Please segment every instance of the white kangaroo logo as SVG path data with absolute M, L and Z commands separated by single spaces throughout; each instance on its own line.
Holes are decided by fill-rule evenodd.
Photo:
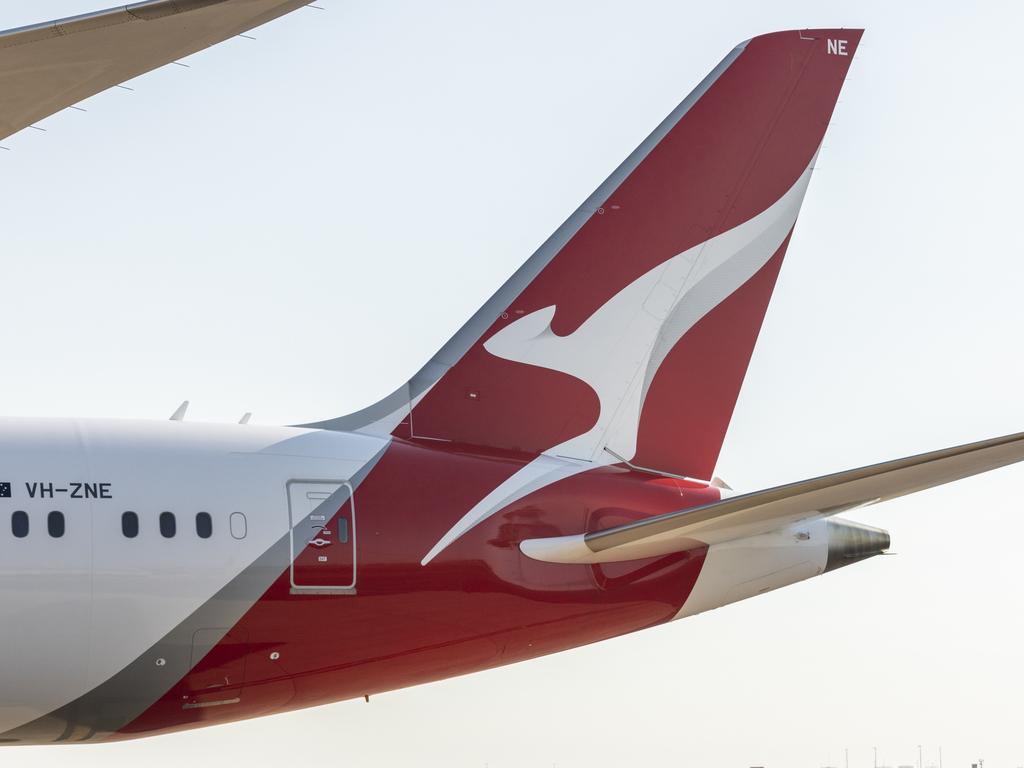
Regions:
M 593 461 L 604 446 L 629 459 L 636 451 L 636 437 L 641 407 L 654 374 L 678 340 L 712 309 L 750 279 L 775 254 L 794 225 L 811 173 L 813 161 L 798 180 L 777 202 L 753 218 L 670 259 L 637 278 L 599 308 L 572 333 L 559 337 L 550 329 L 556 306 L 549 306 L 522 317 L 491 336 L 483 345 L 488 352 L 504 359 L 558 371 L 578 378 L 593 388 L 600 401 L 600 414 L 594 428 L 547 451 L 552 454 Z
M 679 254 L 645 273 L 619 291 L 570 334 L 558 337 L 550 327 L 557 307 L 552 305 L 523 316 L 491 336 L 483 345 L 489 353 L 507 360 L 561 372 L 587 383 L 599 397 L 600 415 L 591 429 L 548 450 L 485 496 L 440 539 L 422 561 L 424 565 L 471 528 L 501 508 L 554 481 L 618 460 L 614 457 L 634 458 L 642 404 L 655 373 L 671 349 L 699 320 L 756 274 L 776 253 L 794 226 L 814 165 L 814 158 L 792 187 L 770 207 L 745 222 Z

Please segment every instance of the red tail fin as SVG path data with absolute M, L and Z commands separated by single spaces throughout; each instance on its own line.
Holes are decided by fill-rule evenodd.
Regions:
M 315 426 L 379 431 L 602 461 L 611 455 L 662 471 L 707 478 L 713 471 L 821 141 L 862 32 L 858 30 L 786 31 L 757 37 L 737 47 L 437 355 L 419 374 L 392 396 L 363 412 Z

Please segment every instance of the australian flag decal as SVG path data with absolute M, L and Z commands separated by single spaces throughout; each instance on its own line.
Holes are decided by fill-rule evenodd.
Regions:
M 0 482 L 0 498 L 11 498 L 11 484 L 8 482 Z

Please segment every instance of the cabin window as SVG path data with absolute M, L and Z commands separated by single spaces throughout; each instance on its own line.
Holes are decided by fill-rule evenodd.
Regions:
M 47 527 L 49 535 L 53 538 L 60 538 L 64 536 L 66 527 L 65 515 L 59 511 L 51 511 L 47 517 Z
M 244 539 L 247 534 L 247 521 L 245 515 L 240 512 L 233 512 L 229 519 L 231 536 L 236 539 Z
M 11 529 L 14 536 L 18 538 L 23 538 L 27 536 L 29 532 L 29 519 L 27 513 L 23 511 L 14 511 L 11 517 Z
M 125 511 L 121 517 L 121 527 L 123 535 L 127 538 L 136 538 L 139 532 L 139 522 L 138 515 L 132 511 Z
M 211 537 L 213 528 L 211 515 L 206 512 L 198 512 L 195 519 L 196 532 L 199 537 L 203 539 L 207 539 Z
M 175 516 L 172 512 L 167 511 L 160 513 L 159 520 L 159 527 L 161 535 L 165 538 L 173 538 L 176 534 L 176 520 Z

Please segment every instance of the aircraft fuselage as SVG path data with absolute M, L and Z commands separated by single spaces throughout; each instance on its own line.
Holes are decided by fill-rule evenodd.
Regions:
M 706 547 L 625 564 L 563 565 L 533 561 L 517 549 L 522 539 L 598 530 L 718 498 L 718 489 L 606 466 L 541 489 L 469 530 L 426 567 L 420 561 L 467 502 L 529 462 L 529 457 L 438 443 L 315 430 L 161 422 L 62 420 L 6 420 L 0 423 L 0 464 L 11 493 L 0 501 L 0 646 L 19 663 L 0 666 L 0 732 L 20 743 L 136 735 L 362 696 L 538 656 L 668 621 L 680 612 L 702 568 Z

